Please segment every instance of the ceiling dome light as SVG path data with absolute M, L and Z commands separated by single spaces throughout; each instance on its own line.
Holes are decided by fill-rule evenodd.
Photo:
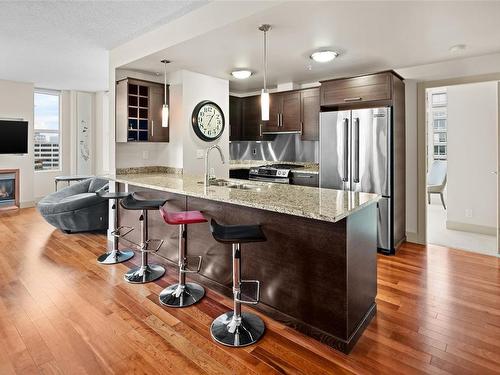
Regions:
M 231 75 L 237 79 L 245 79 L 249 78 L 252 74 L 252 71 L 248 70 L 236 70 L 231 72 Z
M 466 49 L 466 45 L 464 44 L 456 44 L 458 45 L 454 45 L 449 48 L 449 51 L 453 53 L 457 53 L 462 51 Z
M 340 53 L 333 51 L 327 50 L 325 51 L 318 51 L 313 53 L 310 57 L 312 59 L 317 62 L 323 63 L 332 61 L 333 60 L 340 55 L 338 54 Z

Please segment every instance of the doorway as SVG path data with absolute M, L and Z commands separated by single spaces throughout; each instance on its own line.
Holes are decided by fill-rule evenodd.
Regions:
M 498 255 L 497 222 L 497 203 L 498 107 L 498 81 L 492 81 L 427 88 L 425 92 L 426 120 L 426 191 L 427 243 L 493 255 Z

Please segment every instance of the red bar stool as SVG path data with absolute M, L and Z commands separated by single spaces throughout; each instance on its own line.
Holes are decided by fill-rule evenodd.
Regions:
M 160 207 L 159 211 L 165 222 L 170 225 L 179 225 L 179 258 L 178 262 L 179 270 L 179 282 L 164 289 L 160 294 L 159 299 L 161 304 L 172 307 L 184 307 L 189 306 L 197 302 L 204 296 L 205 292 L 204 288 L 200 285 L 195 283 L 186 283 L 186 273 L 197 273 L 201 270 L 202 257 L 198 256 L 198 265 L 196 270 L 188 270 L 187 243 L 187 225 L 191 224 L 208 222 L 200 211 L 174 212 L 168 212 L 164 207 Z

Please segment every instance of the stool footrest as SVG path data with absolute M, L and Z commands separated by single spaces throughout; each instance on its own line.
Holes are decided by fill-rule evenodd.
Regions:
M 254 305 L 258 304 L 260 300 L 260 282 L 257 280 L 241 280 L 240 284 L 240 288 L 242 284 L 255 284 L 256 286 L 256 294 L 254 299 L 250 300 L 245 300 L 238 298 L 234 297 L 235 301 L 236 301 L 243 304 Z
M 160 249 L 163 244 L 163 240 L 154 239 L 150 239 L 146 241 L 143 243 L 137 243 L 125 237 L 119 237 L 126 241 L 131 245 L 138 251 L 142 252 L 155 253 Z
M 143 243 L 140 250 L 144 252 L 148 252 L 153 253 L 157 252 L 160 249 L 164 242 L 164 240 L 158 239 L 149 239 Z
M 180 271 L 183 273 L 199 273 L 200 269 L 201 271 L 202 259 L 204 257 L 200 256 L 196 256 L 192 257 L 186 257 L 186 269 L 181 269 Z M 189 264 L 188 266 L 189 261 L 187 260 L 192 259 L 193 259 L 196 258 L 198 259 L 198 262 L 196 270 L 193 270 L 189 269 Z
M 111 235 L 118 238 L 122 238 L 134 230 L 134 228 L 129 226 L 120 226 L 110 233 L 112 234 Z

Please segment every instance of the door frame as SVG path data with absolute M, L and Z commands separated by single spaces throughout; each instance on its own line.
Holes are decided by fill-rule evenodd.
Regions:
M 497 111 L 497 171 L 500 164 L 500 133 L 499 129 L 500 123 L 500 73 L 488 74 L 439 80 L 418 82 L 417 85 L 417 232 L 414 241 L 423 245 L 427 244 L 427 216 L 426 203 L 427 199 L 426 195 L 427 173 L 426 165 L 427 161 L 426 113 L 426 90 L 432 88 L 449 86 L 472 83 L 476 83 L 494 81 L 498 81 L 497 86 L 497 98 L 498 102 Z M 500 230 L 499 226 L 500 218 L 500 174 L 497 174 L 497 250 L 500 255 Z

